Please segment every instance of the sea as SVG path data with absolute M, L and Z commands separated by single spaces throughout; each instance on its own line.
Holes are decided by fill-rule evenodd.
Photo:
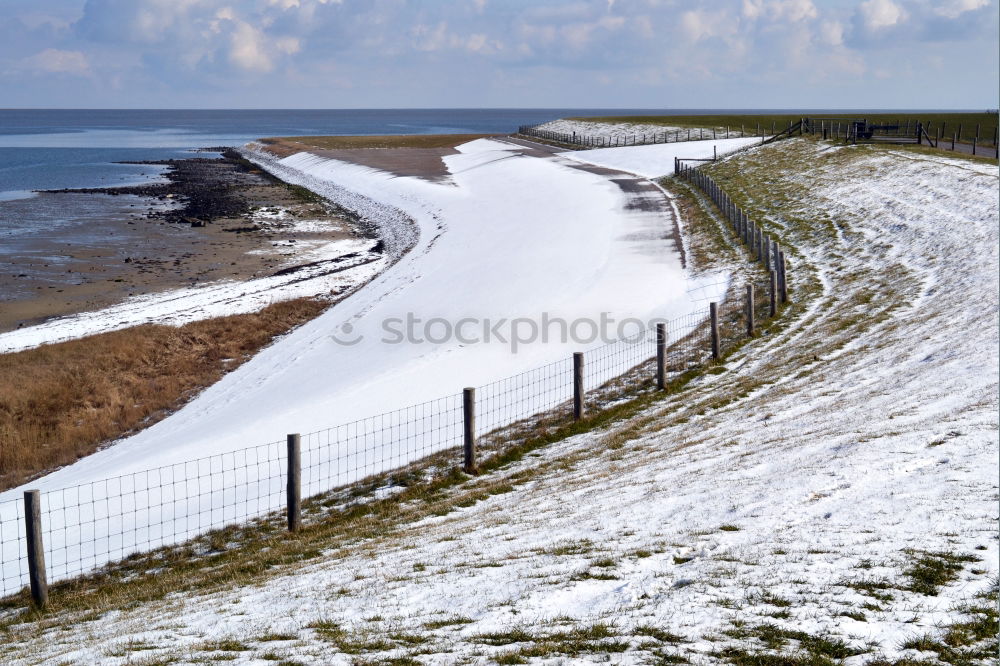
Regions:
M 127 162 L 189 157 L 199 148 L 242 145 L 259 138 L 274 136 L 483 133 L 514 133 L 519 125 L 538 123 L 567 116 L 652 113 L 656 111 L 631 109 L 413 109 L 318 110 L 0 110 L 0 227 L 10 221 L 4 217 L 2 202 L 33 197 L 36 190 L 103 187 L 141 183 L 157 177 L 162 169 L 147 165 L 121 164 Z
M 640 109 L 409 109 L 271 110 L 144 110 L 0 109 L 0 275 L 14 270 L 9 259 L 42 252 L 40 244 L 58 237 L 60 243 L 91 238 L 101 221 L 128 213 L 133 203 L 121 197 L 39 196 L 41 190 L 109 187 L 139 184 L 162 179 L 166 166 L 127 163 L 198 156 L 205 147 L 238 146 L 260 138 L 275 136 L 494 133 L 515 132 L 519 125 L 532 124 L 568 116 L 651 113 Z

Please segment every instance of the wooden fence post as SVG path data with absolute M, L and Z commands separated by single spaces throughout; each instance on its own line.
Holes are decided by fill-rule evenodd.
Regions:
M 716 302 L 710 302 L 710 309 L 711 331 L 711 344 L 712 356 L 714 360 L 718 360 L 720 357 L 720 343 L 718 321 L 718 308 Z
M 584 365 L 584 354 L 576 351 L 573 355 L 573 381 L 574 397 L 573 401 L 574 411 L 574 419 L 579 420 L 583 418 L 585 406 Z
M 301 527 L 301 439 L 299 434 L 287 434 L 287 454 L 288 472 L 286 488 L 287 523 L 289 532 L 297 532 Z
M 755 316 L 754 307 L 754 291 L 752 283 L 746 286 L 746 308 L 745 312 L 746 318 L 746 331 L 748 337 L 752 337 L 755 331 L 754 326 L 754 320 Z
M 40 499 L 40 494 L 38 490 L 26 490 L 24 494 L 25 526 L 29 573 L 29 581 L 32 600 L 38 608 L 42 608 L 47 604 L 48 593 L 41 520 Z
M 763 242 L 764 262 L 764 267 L 766 271 L 771 270 L 771 240 L 769 236 L 764 236 Z
M 666 389 L 666 328 L 665 323 L 656 323 L 656 364 L 657 362 L 656 374 L 657 388 L 661 390 Z
M 785 256 L 783 251 L 778 254 L 779 278 L 780 297 L 782 305 L 788 301 L 787 294 L 787 278 Z
M 770 285 L 769 294 L 770 317 L 776 316 L 777 312 L 777 273 L 773 268 L 769 272 L 769 287 Z
M 978 139 L 977 137 L 973 137 L 972 144 L 972 155 L 976 156 L 977 143 Z
M 472 474 L 476 473 L 476 448 L 475 425 L 475 388 L 468 387 L 463 389 L 463 447 L 464 461 L 463 470 L 468 474 Z

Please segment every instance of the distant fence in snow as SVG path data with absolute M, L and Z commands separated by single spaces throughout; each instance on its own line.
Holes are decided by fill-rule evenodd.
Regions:
M 613 132 L 607 135 L 588 135 L 574 132 L 568 133 L 539 129 L 539 125 L 519 126 L 518 134 L 569 145 L 591 148 L 600 148 L 645 145 L 747 137 L 760 137 L 771 136 L 782 129 L 772 121 L 768 132 L 767 122 L 762 126 L 759 122 L 752 126 L 742 125 L 738 128 L 729 126 L 722 128 L 687 128 L 661 132 L 644 133 L 626 132 Z
M 957 123 L 950 125 L 945 120 L 938 123 L 907 119 L 870 122 L 866 119 L 820 118 L 803 118 L 802 131 L 828 139 L 841 140 L 856 143 L 860 140 L 864 142 L 911 143 L 987 157 L 1000 158 L 1000 145 L 998 141 L 1000 130 L 998 126 L 983 128 L 979 123 L 973 126 Z
M 836 118 L 803 118 L 784 126 L 772 121 L 769 128 L 758 122 L 752 128 L 742 124 L 737 131 L 736 127 L 714 128 L 689 128 L 653 133 L 615 132 L 605 135 L 589 135 L 573 132 L 568 133 L 539 129 L 538 125 L 520 126 L 518 134 L 567 145 L 589 148 L 617 147 L 746 137 L 779 138 L 794 131 L 822 136 L 826 138 L 857 142 L 856 140 L 923 143 L 933 147 L 1000 159 L 1000 127 L 941 122 L 924 122 L 906 118 L 886 121 L 870 122 L 864 119 Z
M 679 161 L 675 163 L 675 175 L 703 191 L 715 203 L 753 259 L 765 268 L 758 277 L 738 286 L 730 284 L 724 300 L 698 312 L 656 326 L 639 337 L 599 346 L 535 369 L 458 393 L 346 424 L 261 445 L 58 490 L 26 492 L 24 497 L 0 503 L 0 597 L 19 593 L 44 606 L 48 582 L 89 574 L 132 555 L 174 545 L 225 527 L 284 512 L 292 532 L 305 521 L 322 519 L 302 510 L 303 498 L 338 498 L 348 502 L 351 485 L 390 473 L 382 489 L 387 494 L 407 483 L 403 478 L 414 463 L 432 460 L 473 472 L 479 462 L 532 435 L 541 427 L 583 418 L 637 392 L 663 389 L 677 378 L 718 361 L 775 315 L 788 297 L 784 254 L 706 174 Z

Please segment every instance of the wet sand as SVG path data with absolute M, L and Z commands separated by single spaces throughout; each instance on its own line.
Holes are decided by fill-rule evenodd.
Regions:
M 0 254 L 0 332 L 35 324 L 50 318 L 107 307 L 133 296 L 224 279 L 244 279 L 273 273 L 294 264 L 295 245 L 357 237 L 358 233 L 348 215 L 307 192 L 289 187 L 239 159 L 234 152 L 223 158 L 171 161 L 167 183 L 109 189 L 42 192 L 36 198 L 4 202 L 3 215 L 15 217 L 23 206 L 40 206 L 51 210 L 55 221 L 64 210 L 82 213 L 75 224 L 54 224 L 44 232 L 5 238 Z

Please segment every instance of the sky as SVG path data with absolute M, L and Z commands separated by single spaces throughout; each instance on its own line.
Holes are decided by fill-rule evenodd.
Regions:
M 997 109 L 1000 74 L 998 0 L 146 0 L 0 0 L 0 108 L 368 108 L 469 107 L 905 109 Z

